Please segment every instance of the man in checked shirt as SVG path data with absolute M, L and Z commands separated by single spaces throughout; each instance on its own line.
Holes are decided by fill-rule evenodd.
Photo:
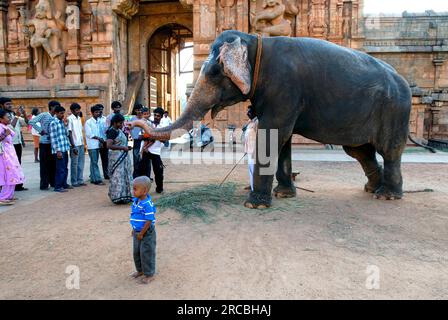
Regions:
M 68 136 L 68 133 L 63 120 L 64 120 L 65 109 L 61 105 L 54 107 L 54 120 L 50 124 L 50 138 L 51 144 L 52 154 L 56 155 L 56 166 L 55 183 L 54 192 L 67 192 L 67 189 L 73 189 L 73 187 L 67 184 L 68 170 L 68 152 L 70 149 L 70 144 Z

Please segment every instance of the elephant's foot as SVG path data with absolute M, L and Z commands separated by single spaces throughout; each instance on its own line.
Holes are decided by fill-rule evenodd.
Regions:
M 376 171 L 369 175 L 367 175 L 368 179 L 368 181 L 365 185 L 364 187 L 364 191 L 370 193 L 374 193 L 381 187 L 382 183 L 383 170 L 380 166 Z
M 291 198 L 296 196 L 296 190 L 295 186 L 288 187 L 286 186 L 278 185 L 274 188 L 273 193 L 274 191 L 274 196 L 278 198 Z
M 265 209 L 270 207 L 272 199 L 270 195 L 257 193 L 253 192 L 250 192 L 250 193 L 247 200 L 245 201 L 244 206 L 251 209 Z
M 395 191 L 383 185 L 375 191 L 374 196 L 375 199 L 384 200 L 397 200 L 402 198 L 403 197 L 403 193 L 401 189 L 402 188 L 397 188 Z

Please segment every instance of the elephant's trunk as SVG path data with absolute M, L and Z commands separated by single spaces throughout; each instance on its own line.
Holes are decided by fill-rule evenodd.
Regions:
M 213 105 L 213 101 L 216 94 L 216 89 L 215 89 L 205 82 L 204 76 L 201 73 L 188 101 L 185 109 L 179 118 L 170 126 L 158 129 L 152 129 L 147 125 L 145 121 L 135 121 L 134 125 L 141 127 L 151 139 L 166 141 L 172 138 L 171 135 L 173 131 L 181 129 L 189 131 L 193 126 L 193 121 L 197 121 L 201 120 Z

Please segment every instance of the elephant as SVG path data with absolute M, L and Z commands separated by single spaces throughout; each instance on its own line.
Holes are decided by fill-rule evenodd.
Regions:
M 243 205 L 250 208 L 266 208 L 272 205 L 272 192 L 277 198 L 296 197 L 296 188 L 292 179 L 291 156 L 291 140 L 294 133 L 324 144 L 342 145 L 345 152 L 359 162 L 367 178 L 364 190 L 374 194 L 374 198 L 391 200 L 403 198 L 401 159 L 407 140 L 412 95 L 408 83 L 392 66 L 363 52 L 340 46 L 324 40 L 310 38 L 264 37 L 228 29 L 220 34 L 212 44 L 208 58 L 204 62 L 186 108 L 179 118 L 169 127 L 154 130 L 144 126 L 146 133 L 156 139 L 168 139 L 173 130 L 181 128 L 190 130 L 194 120 L 201 120 L 210 109 L 213 117 L 224 108 L 249 99 L 258 116 L 258 130 L 263 129 L 267 132 L 277 131 L 277 137 L 267 134 L 265 147 L 268 154 L 272 153 L 277 169 L 269 174 L 260 174 L 269 164 L 261 163 L 257 154 L 254 175 L 254 188 Z M 385 169 L 377 162 L 376 153 L 382 156 Z M 271 139 L 277 139 L 277 146 L 270 151 Z M 274 172 L 278 184 L 272 191 Z M 260 135 L 257 136 L 257 149 L 261 146 Z

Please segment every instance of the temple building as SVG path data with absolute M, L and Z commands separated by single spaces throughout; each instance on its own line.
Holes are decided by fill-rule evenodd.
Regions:
M 136 102 L 152 107 L 161 106 L 175 119 L 179 116 L 204 60 L 208 56 L 211 43 L 222 31 L 232 29 L 269 36 L 311 37 L 327 40 L 340 45 L 364 51 L 389 63 L 408 80 L 414 95 L 410 126 L 411 133 L 417 138 L 448 139 L 448 12 L 403 13 L 399 16 L 363 16 L 364 0 L 183 0 L 179 1 L 127 0 L 0 0 L 0 96 L 12 97 L 16 105 L 45 109 L 49 99 L 57 99 L 67 106 L 72 102 L 78 102 L 87 115 L 92 104 L 103 103 L 108 114 L 111 100 L 122 100 L 126 111 Z M 224 110 L 213 121 L 208 116 L 204 121 L 214 127 L 223 129 L 230 125 L 240 126 L 246 121 L 245 102 Z M 298 136 L 296 142 L 313 143 Z

